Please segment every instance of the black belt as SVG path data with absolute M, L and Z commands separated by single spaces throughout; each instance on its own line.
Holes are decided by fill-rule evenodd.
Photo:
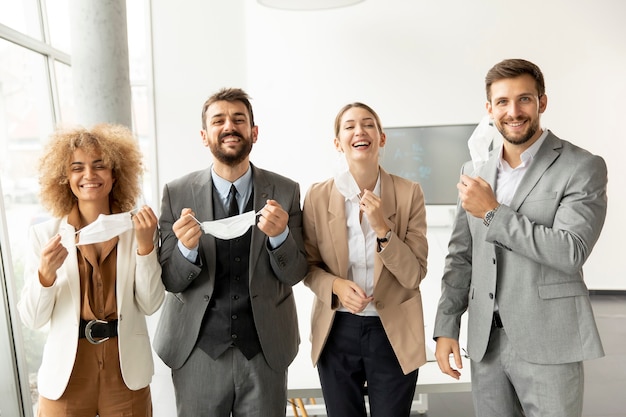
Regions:
M 111 321 L 95 320 L 87 321 L 81 318 L 79 328 L 79 338 L 87 338 L 88 341 L 93 344 L 98 344 L 118 335 L 118 320 L 116 319 Z
M 493 316 L 492 323 L 492 327 L 497 328 L 503 328 L 503 324 L 502 322 L 498 311 L 494 311 Z

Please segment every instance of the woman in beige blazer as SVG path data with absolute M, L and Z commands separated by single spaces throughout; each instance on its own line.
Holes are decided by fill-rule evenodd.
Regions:
M 426 362 L 423 315 L 419 284 L 426 274 L 427 252 L 425 209 L 422 190 L 419 184 L 387 173 L 379 165 L 379 150 L 384 146 L 386 138 L 378 116 L 373 109 L 363 103 L 352 103 L 343 107 L 336 117 L 334 145 L 344 155 L 349 169 L 324 182 L 312 185 L 305 198 L 303 212 L 305 244 L 310 270 L 304 282 L 316 295 L 311 318 L 312 359 L 318 370 L 328 415 L 332 417 L 367 416 L 364 395 L 368 395 L 371 416 L 409 416 L 419 367 Z
M 157 217 L 148 206 L 140 207 L 131 217 L 129 213 L 140 193 L 141 155 L 138 145 L 131 132 L 122 126 L 100 125 L 89 130 L 78 128 L 58 131 L 53 134 L 40 162 L 41 203 L 55 218 L 33 226 L 30 231 L 31 248 L 25 269 L 25 285 L 18 307 L 23 324 L 31 328 L 40 328 L 49 323 L 49 330 L 38 375 L 39 406 L 38 417 L 59 416 L 104 417 L 116 415 L 151 416 L 152 410 L 149 384 L 153 373 L 153 361 L 145 316 L 158 310 L 164 298 L 164 287 L 161 281 L 161 269 L 157 257 Z M 103 218 L 118 219 L 89 235 L 103 219 L 100 215 L 122 214 Z

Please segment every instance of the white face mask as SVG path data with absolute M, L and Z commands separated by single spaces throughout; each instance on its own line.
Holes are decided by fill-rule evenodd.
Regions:
M 338 190 L 345 198 L 350 199 L 356 197 L 360 200 L 361 194 L 360 189 L 353 177 L 349 171 L 342 171 L 334 176 L 335 184 Z
M 225 240 L 233 239 L 241 236 L 246 233 L 250 227 L 256 224 L 256 212 L 252 210 L 236 216 L 228 217 L 220 220 L 200 222 L 196 219 L 200 225 L 205 234 L 210 234 L 217 238 Z
M 124 213 L 114 214 L 110 215 L 100 214 L 95 221 L 76 232 L 80 236 L 77 245 L 85 245 L 107 241 L 133 228 L 133 224 L 131 214 L 129 211 Z

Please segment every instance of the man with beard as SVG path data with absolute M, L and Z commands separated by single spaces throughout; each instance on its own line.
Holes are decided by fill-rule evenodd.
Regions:
M 250 163 L 249 155 L 258 135 L 248 95 L 242 89 L 221 89 L 203 104 L 201 138 L 214 156 L 214 163 L 209 168 L 189 174 L 164 186 L 160 218 L 162 279 L 168 292 L 155 337 L 155 351 L 171 369 L 179 417 L 285 416 L 287 368 L 297 354 L 299 339 L 296 311 L 292 287 L 305 276 L 308 266 L 305 258 L 301 226 L 300 190 L 297 183 L 280 175 L 258 168 Z M 219 238 L 203 233 L 200 222 L 217 220 L 252 211 L 258 214 L 258 223 L 243 234 L 229 232 Z
M 442 281 L 442 291 L 435 322 L 436 357 L 441 371 L 456 379 L 462 366 L 458 340 L 462 313 L 468 310 L 468 351 L 471 365 L 472 391 L 476 415 L 482 417 L 573 417 L 582 415 L 583 381 L 583 361 L 604 356 L 583 276 L 582 268 L 599 236 L 604 223 L 607 205 L 607 168 L 603 159 L 557 137 L 540 126 L 540 117 L 547 105 L 543 75 L 536 65 L 521 59 L 500 61 L 486 75 L 487 110 L 504 139 L 502 147 L 494 149 L 487 163 L 474 171 L 471 161 L 463 166 L 458 185 L 459 200 Z

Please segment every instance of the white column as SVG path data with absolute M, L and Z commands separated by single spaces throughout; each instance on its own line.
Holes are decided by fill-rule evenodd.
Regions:
M 76 122 L 88 128 L 97 123 L 105 122 L 125 125 L 132 128 L 131 107 L 131 95 L 129 70 L 126 0 L 70 0 L 70 18 L 72 46 L 72 67 L 74 95 L 77 115 Z

